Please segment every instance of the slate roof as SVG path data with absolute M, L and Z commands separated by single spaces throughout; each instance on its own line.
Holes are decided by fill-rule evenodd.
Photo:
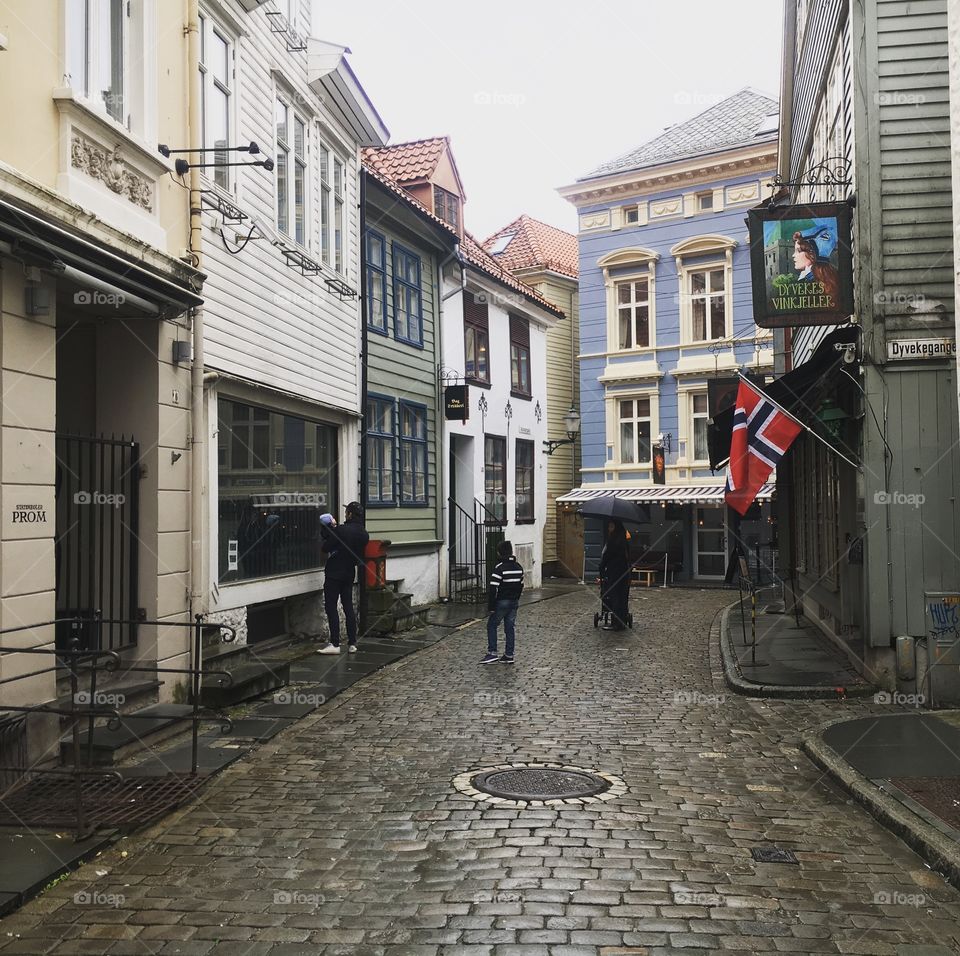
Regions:
M 693 157 L 756 143 L 775 142 L 778 136 L 777 123 L 764 122 L 779 110 L 778 101 L 750 88 L 744 88 L 690 119 L 671 127 L 653 139 L 597 167 L 577 180 L 579 182 L 608 175 L 657 165 L 677 159 Z
M 574 235 L 524 214 L 489 237 L 482 245 L 500 263 L 510 271 L 534 267 L 544 268 L 577 279 L 579 273 L 578 242 Z M 511 237 L 501 252 L 492 254 L 491 250 L 497 239 Z

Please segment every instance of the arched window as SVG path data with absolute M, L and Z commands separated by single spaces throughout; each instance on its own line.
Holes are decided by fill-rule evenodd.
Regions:
M 733 250 L 737 245 L 737 241 L 723 235 L 709 234 L 688 238 L 678 243 L 670 250 L 676 261 L 681 307 L 680 323 L 681 344 L 694 344 L 714 342 L 732 338 L 733 332 Z
M 660 257 L 655 251 L 640 247 L 617 250 L 602 257 L 597 263 L 603 270 L 606 290 L 607 312 L 607 352 L 631 352 L 654 348 L 656 344 L 655 305 L 655 266 Z

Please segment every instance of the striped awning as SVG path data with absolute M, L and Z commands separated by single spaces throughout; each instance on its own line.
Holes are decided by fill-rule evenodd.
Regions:
M 724 500 L 724 484 L 707 486 L 691 485 L 649 485 L 633 488 L 611 487 L 588 487 L 575 489 L 557 498 L 557 503 L 583 503 L 601 497 L 612 495 L 616 497 L 643 503 L 668 503 L 721 504 Z M 757 501 L 771 500 L 775 490 L 775 483 L 770 482 L 763 485 L 757 495 Z

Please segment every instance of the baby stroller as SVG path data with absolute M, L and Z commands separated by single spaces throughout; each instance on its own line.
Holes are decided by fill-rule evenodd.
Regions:
M 593 623 L 595 628 L 599 628 L 601 625 L 608 626 L 612 625 L 614 618 L 613 610 L 608 606 L 603 580 L 598 577 L 597 582 L 599 586 L 600 594 L 600 611 L 594 614 Z M 625 621 L 626 626 L 631 629 L 633 628 L 633 615 L 628 609 Z

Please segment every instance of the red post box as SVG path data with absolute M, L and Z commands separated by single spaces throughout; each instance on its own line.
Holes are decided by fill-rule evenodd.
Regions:
M 387 550 L 390 544 L 390 540 L 372 539 L 366 545 L 364 554 L 366 574 L 366 586 L 368 588 L 386 588 L 386 564 Z

